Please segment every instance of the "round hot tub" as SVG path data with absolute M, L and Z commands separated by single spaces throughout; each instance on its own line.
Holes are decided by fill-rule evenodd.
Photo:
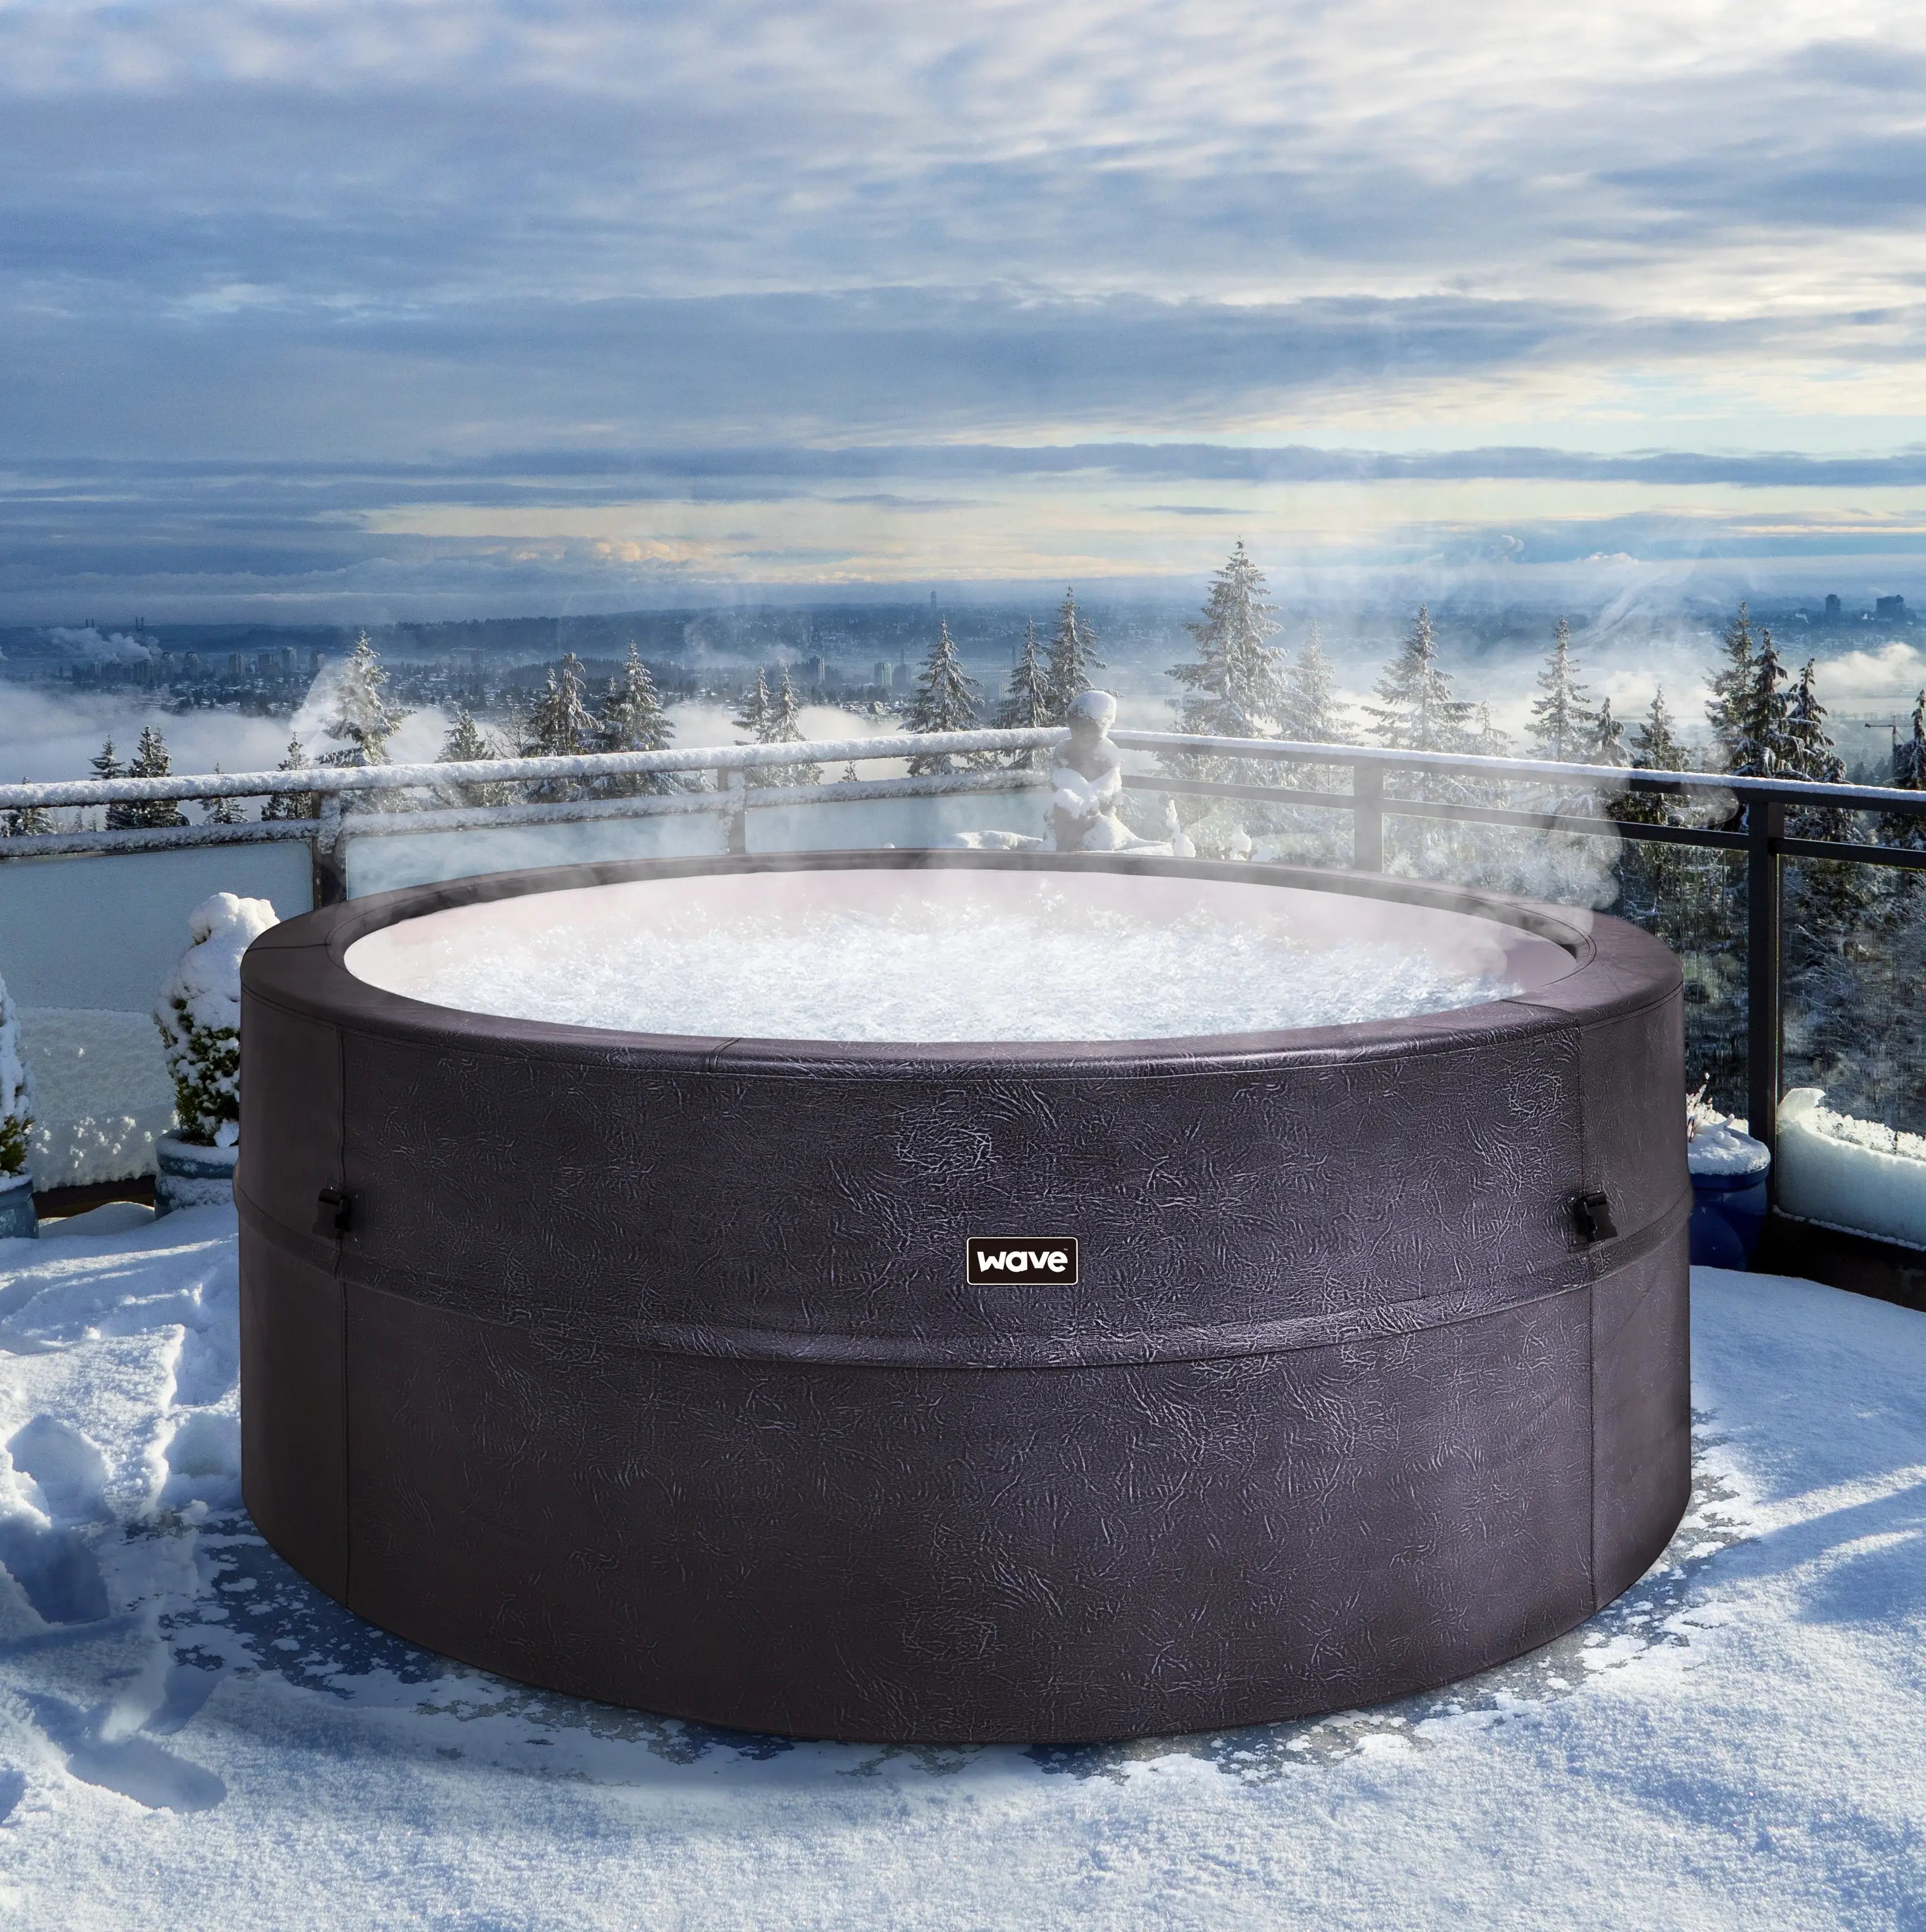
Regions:
M 1618 1594 L 1664 1548 L 1688 1498 L 1687 1220 L 1679 971 L 1663 946 L 1619 921 L 1408 880 L 1250 865 L 1023 854 L 884 852 L 555 868 L 404 890 L 293 919 L 256 940 L 242 965 L 242 1289 L 244 1491 L 260 1531 L 303 1574 L 376 1624 L 481 1667 L 586 1696 L 750 1730 L 870 1740 L 1080 1740 L 1210 1729 L 1337 1708 L 1433 1686 L 1544 1643 Z

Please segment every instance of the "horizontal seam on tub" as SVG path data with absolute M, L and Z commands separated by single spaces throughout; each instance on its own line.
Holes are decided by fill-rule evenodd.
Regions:
M 723 1059 L 742 1039 L 715 1048 L 692 1048 L 673 1064 L 633 1066 L 623 1063 L 621 1048 L 574 1048 L 566 1040 L 512 1042 L 477 1034 L 368 1028 L 352 1017 L 324 1009 L 310 1012 L 251 991 L 248 997 L 290 1018 L 331 1027 L 340 1033 L 506 1060 L 536 1060 L 644 1075 L 728 1078 L 743 1076 L 818 1081 L 850 1078 L 903 1079 L 937 1077 L 1064 1082 L 1100 1076 L 1174 1080 L 1222 1078 L 1238 1073 L 1380 1063 L 1412 1056 L 1432 1058 L 1486 1049 L 1524 1033 L 1523 1028 L 1472 1036 L 1405 1037 L 1360 1047 L 1288 1047 L 1222 1054 L 1209 1064 L 1176 1065 L 1151 1060 L 1096 1058 L 1083 1061 L 950 1061 L 916 1059 L 910 1042 L 900 1058 L 888 1062 Z M 1530 1001 L 1521 995 L 1487 1004 L 1522 1007 L 1546 1016 L 1548 1028 L 1582 1029 L 1631 1017 L 1666 1003 L 1666 994 L 1640 1008 L 1588 1016 Z M 987 1049 L 1028 1042 L 953 1042 Z M 642 1046 L 632 1050 L 644 1054 L 664 1050 Z
M 1294 1352 L 1391 1339 L 1455 1325 L 1593 1285 L 1601 1264 L 1612 1270 L 1641 1261 L 1685 1226 L 1692 1204 L 1688 1193 L 1661 1215 L 1634 1232 L 1580 1251 L 1492 1288 L 1452 1288 L 1432 1295 L 1282 1320 L 1174 1330 L 1132 1338 L 1095 1336 L 1014 1337 L 1000 1344 L 961 1338 L 947 1343 L 905 1336 L 807 1336 L 784 1330 L 721 1328 L 695 1323 L 639 1323 L 627 1334 L 572 1335 L 556 1321 L 517 1320 L 390 1285 L 402 1270 L 341 1255 L 340 1278 L 368 1292 L 562 1346 L 710 1359 L 824 1363 L 832 1365 L 995 1370 L 1130 1366 Z M 236 1193 L 244 1218 L 274 1246 L 305 1258 L 302 1239 Z

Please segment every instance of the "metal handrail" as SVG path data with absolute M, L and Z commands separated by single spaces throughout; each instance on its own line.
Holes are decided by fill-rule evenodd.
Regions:
M 343 838 L 713 811 L 728 821 L 731 849 L 742 850 L 748 808 L 1028 789 L 1048 784 L 1046 775 L 1019 766 L 799 785 L 748 785 L 748 774 L 770 768 L 951 754 L 1015 754 L 1064 742 L 1064 728 L 896 734 L 888 737 L 406 765 L 316 765 L 295 770 L 0 784 L 0 811 L 304 794 L 321 800 L 319 817 L 217 825 L 126 828 L 0 837 L 0 859 L 306 840 L 314 851 L 317 899 L 339 897 L 346 888 L 338 848 Z M 1259 784 L 1161 771 L 1126 773 L 1130 789 L 1351 812 L 1354 868 L 1382 870 L 1385 818 L 1418 818 L 1684 844 L 1746 854 L 1748 1099 L 1751 1132 L 1774 1146 L 1783 1049 L 1780 958 L 1784 908 L 1783 860 L 1792 856 L 1926 870 L 1926 849 L 1789 835 L 1786 822 L 1795 809 L 1926 818 L 1926 793 L 1897 788 L 1348 745 L 1120 729 L 1109 734 L 1119 748 L 1173 757 L 1350 769 L 1349 790 Z M 500 784 L 582 782 L 648 775 L 705 778 L 710 782 L 662 794 L 410 811 L 344 810 L 352 795 Z M 1400 772 L 1561 788 L 1550 808 L 1526 810 L 1480 800 L 1421 798 L 1386 789 Z M 1724 802 L 1723 824 L 1679 825 L 1619 818 L 1599 802 L 1634 794 L 1673 795 Z

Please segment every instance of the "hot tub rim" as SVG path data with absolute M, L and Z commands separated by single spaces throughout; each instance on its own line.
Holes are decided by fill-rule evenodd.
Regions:
M 802 1078 L 940 1070 L 958 1078 L 975 1070 L 1048 1078 L 1056 1072 L 1180 1075 L 1184 1072 L 1459 1049 L 1496 1035 L 1640 1010 L 1669 997 L 1681 969 L 1662 944 L 1624 922 L 1592 913 L 1588 931 L 1573 922 L 1570 909 L 1473 887 L 1378 874 L 1250 862 L 902 848 L 609 861 L 513 870 L 404 887 L 298 915 L 270 929 L 250 946 L 243 970 L 250 994 L 292 1013 L 403 1040 L 437 1042 L 518 1058 L 613 1059 L 640 1070 L 756 1072 Z M 1485 918 L 1554 944 L 1573 956 L 1572 970 L 1544 985 L 1500 1000 L 1334 1026 L 1089 1041 L 884 1042 L 658 1034 L 479 1012 L 396 994 L 353 974 L 345 962 L 349 947 L 370 933 L 429 913 L 541 892 L 703 874 L 828 870 L 1094 871 L 1326 891 Z M 1618 998 L 1600 980 L 1624 982 Z

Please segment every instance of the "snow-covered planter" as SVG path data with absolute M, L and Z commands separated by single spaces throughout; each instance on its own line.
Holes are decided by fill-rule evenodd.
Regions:
M 31 1237 L 38 1232 L 32 1198 L 32 1176 L 26 1170 L 33 1104 L 32 1077 L 22 1049 L 18 1012 L 3 980 L 0 980 L 0 1238 Z
M 1926 1248 L 1926 1136 L 1903 1132 L 1828 1108 L 1822 1088 L 1792 1089 L 1782 1100 L 1778 1118 L 1780 1204 L 1790 1214 L 1846 1230 L 1862 1232 L 1916 1247 Z
M 203 901 L 189 916 L 191 944 L 158 996 L 154 1011 L 176 1092 L 176 1132 L 157 1143 L 156 1211 L 229 1201 L 238 1149 L 240 1073 L 240 961 L 249 943 L 278 921 L 271 903 L 222 892 Z
M 1768 1148 L 1744 1131 L 1743 1124 L 1718 1112 L 1703 1101 L 1702 1088 L 1689 1100 L 1688 1162 L 1694 1196 L 1691 1225 L 1691 1258 L 1694 1264 L 1742 1269 L 1749 1265 L 1769 1210 L 1767 1178 L 1772 1160 Z

